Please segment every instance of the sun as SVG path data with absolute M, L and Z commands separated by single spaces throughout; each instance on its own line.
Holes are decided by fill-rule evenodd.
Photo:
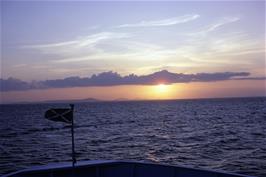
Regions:
M 164 93 L 168 91 L 168 86 L 164 84 L 159 84 L 156 86 L 156 90 L 160 93 Z
M 152 98 L 155 99 L 171 99 L 173 96 L 175 92 L 174 87 L 170 84 L 166 84 L 161 82 L 157 84 L 152 86 L 151 89 L 152 87 L 152 92 L 149 92 L 152 94 Z

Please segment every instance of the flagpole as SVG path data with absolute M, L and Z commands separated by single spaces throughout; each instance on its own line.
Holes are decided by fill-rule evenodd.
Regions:
M 71 123 L 72 124 L 71 128 L 72 140 L 72 167 L 74 167 L 76 162 L 75 151 L 74 136 L 74 104 L 70 104 L 70 105 L 72 112 L 73 115 Z

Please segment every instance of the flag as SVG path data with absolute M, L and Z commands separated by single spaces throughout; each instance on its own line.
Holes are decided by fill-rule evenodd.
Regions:
M 45 112 L 45 118 L 49 120 L 63 122 L 68 123 L 72 123 L 73 117 L 73 110 L 71 109 L 64 109 L 61 108 L 57 109 L 50 109 Z

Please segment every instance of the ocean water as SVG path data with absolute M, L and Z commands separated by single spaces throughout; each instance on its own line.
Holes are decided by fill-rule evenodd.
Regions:
M 266 176 L 266 97 L 262 98 L 244 98 L 189 100 L 155 101 L 113 102 L 75 103 L 75 136 L 77 156 L 77 160 L 112 159 L 135 160 L 185 166 L 207 169 L 213 169 L 259 176 Z M 64 161 L 71 161 L 71 138 L 70 127 L 63 123 L 54 122 L 44 119 L 44 113 L 48 108 L 63 107 L 68 107 L 68 104 L 22 104 L 20 105 L 1 105 L 0 116 L 0 175 L 32 166 Z

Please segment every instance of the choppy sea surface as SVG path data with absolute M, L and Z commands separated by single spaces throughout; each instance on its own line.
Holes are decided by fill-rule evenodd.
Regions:
M 213 169 L 253 175 L 262 177 L 266 175 L 266 98 L 243 98 L 188 100 L 154 101 L 112 102 L 75 103 L 75 137 L 78 160 L 112 159 L 135 160 L 193 167 L 207 169 Z M 22 104 L 20 105 L 1 105 L 0 116 L 0 175 L 37 165 L 41 165 L 54 162 L 71 161 L 71 138 L 70 127 L 63 123 L 53 122 L 44 118 L 44 112 L 50 108 L 68 107 L 68 104 Z

